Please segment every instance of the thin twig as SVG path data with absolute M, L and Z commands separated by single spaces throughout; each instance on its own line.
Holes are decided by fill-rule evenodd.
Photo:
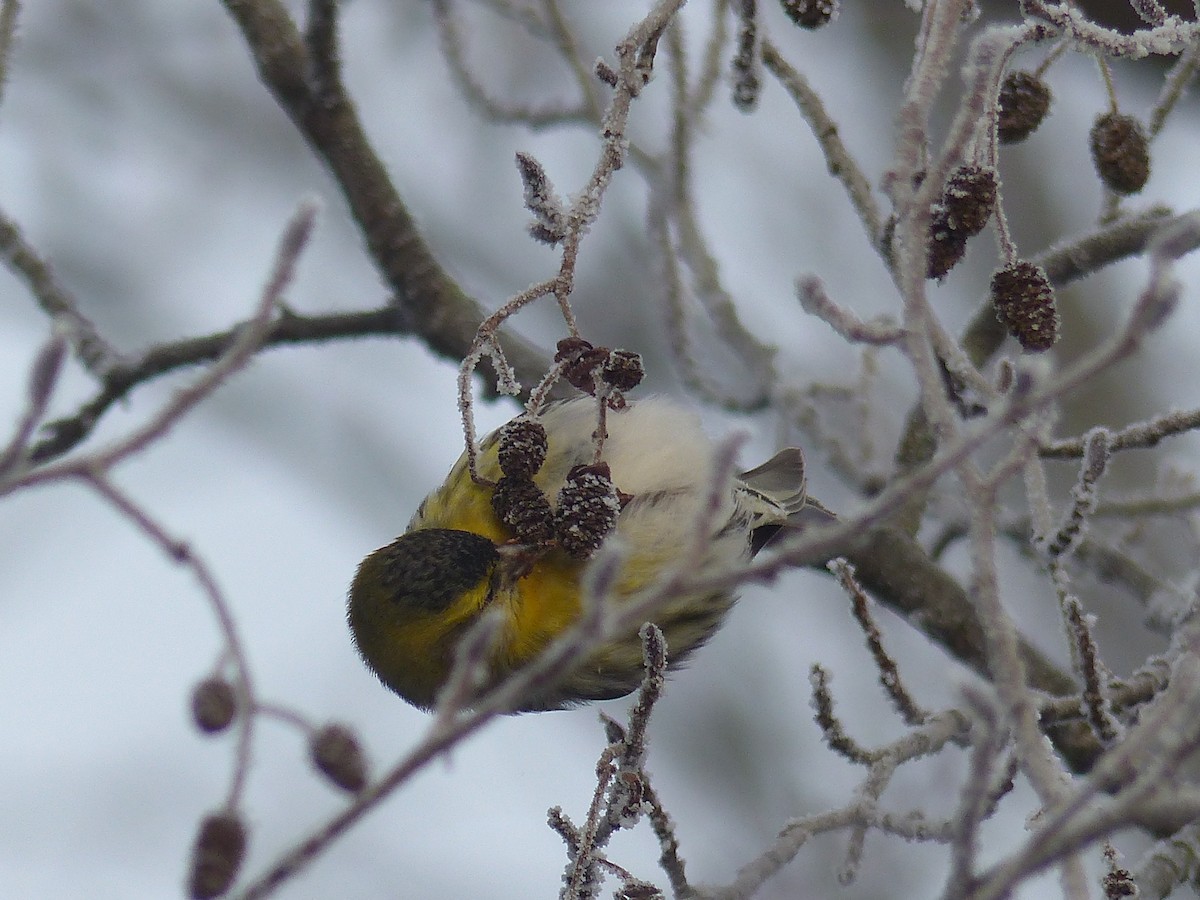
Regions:
M 870 183 L 842 140 L 836 122 L 829 116 L 821 99 L 802 74 L 789 63 L 770 40 L 763 40 L 763 61 L 767 70 L 777 77 L 802 113 L 823 152 L 829 172 L 843 184 L 851 204 L 858 214 L 872 247 L 879 241 L 882 229 L 882 217 Z

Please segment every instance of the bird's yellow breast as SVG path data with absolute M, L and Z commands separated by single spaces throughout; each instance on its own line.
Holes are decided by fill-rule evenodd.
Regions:
M 579 580 L 584 564 L 557 550 L 551 550 L 539 558 L 526 573 L 511 584 L 496 585 L 489 604 L 503 608 L 506 618 L 493 659 L 494 667 L 501 670 L 514 669 L 531 659 L 550 641 L 578 618 L 580 611 Z M 483 535 L 500 546 L 512 540 L 512 535 L 492 510 L 492 486 L 472 481 L 468 472 L 465 454 L 457 463 L 445 483 L 425 499 L 409 530 L 429 528 L 457 529 Z M 484 442 L 477 467 L 482 478 L 495 480 L 500 475 L 494 442 Z M 463 598 L 457 611 L 467 616 L 476 616 L 489 599 L 482 595 Z M 542 484 L 543 490 L 554 486 Z

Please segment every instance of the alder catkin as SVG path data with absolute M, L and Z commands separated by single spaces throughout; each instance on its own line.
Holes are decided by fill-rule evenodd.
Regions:
M 193 900 L 210 900 L 226 893 L 235 879 L 245 857 L 247 838 L 246 828 L 240 816 L 230 810 L 206 816 L 202 822 L 192 852 L 188 884 L 189 894 Z
M 615 526 L 620 509 L 619 495 L 612 481 L 608 464 L 601 462 L 596 464 L 576 466 L 568 473 L 566 481 L 558 496 L 554 516 L 554 533 L 559 544 L 565 552 L 578 559 L 590 559 Z
M 1052 98 L 1050 90 L 1043 80 L 1030 72 L 1018 71 L 1009 73 L 1004 79 L 999 92 L 997 130 L 1000 143 L 1009 144 L 1023 141 L 1039 127 L 1048 112 Z
M 1107 113 L 1097 118 L 1090 132 L 1090 144 L 1094 165 L 1103 182 L 1114 192 L 1125 195 L 1137 193 L 1146 185 L 1150 172 L 1149 141 L 1140 122 L 1134 117 L 1118 113 Z
M 352 794 L 360 793 L 367 784 L 367 765 L 365 755 L 355 734 L 349 727 L 334 723 L 325 725 L 312 734 L 309 745 L 310 758 L 316 768 L 338 787 Z
M 1046 351 L 1057 341 L 1059 318 L 1056 308 L 1054 291 L 1044 270 L 1039 266 L 1026 260 L 1016 260 L 994 273 L 991 283 L 991 298 L 999 319 L 1024 349 L 1035 352 Z

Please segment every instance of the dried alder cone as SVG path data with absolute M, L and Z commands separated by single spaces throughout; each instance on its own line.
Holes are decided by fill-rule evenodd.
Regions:
M 941 202 L 942 212 L 949 227 L 971 236 L 978 234 L 983 230 L 995 207 L 998 188 L 996 172 L 990 167 L 967 165 L 954 170 L 947 181 Z
M 365 756 L 354 732 L 346 726 L 334 723 L 324 726 L 311 736 L 309 747 L 310 758 L 316 768 L 338 787 L 352 794 L 360 793 L 367 784 L 367 765 Z
M 554 512 L 544 492 L 527 476 L 503 475 L 496 484 L 491 501 L 493 510 L 500 521 L 511 530 L 516 539 L 522 543 L 532 545 L 548 544 L 554 539 Z
M 1042 79 L 1030 72 L 1018 71 L 1009 73 L 1004 79 L 999 92 L 997 130 L 1000 143 L 1009 144 L 1022 141 L 1040 126 L 1048 111 L 1052 98 L 1050 90 Z
M 188 884 L 190 897 L 194 900 L 207 900 L 223 895 L 232 884 L 245 857 L 247 835 L 245 827 L 240 817 L 232 812 L 222 812 L 209 815 L 202 822 L 193 850 Z
M 632 351 L 595 346 L 580 337 L 569 337 L 558 341 L 554 362 L 561 366 L 562 377 L 579 391 L 594 396 L 597 389 L 596 378 L 616 393 L 609 400 L 609 408 L 619 408 L 624 404 L 619 392 L 631 390 L 639 384 L 644 376 L 644 368 L 640 355 Z
M 1057 341 L 1059 320 L 1053 289 L 1045 272 L 1040 266 L 1025 260 L 1017 260 L 998 270 L 993 276 L 991 283 L 991 298 L 999 319 L 1025 350 L 1040 352 L 1049 349 Z
M 533 419 L 521 417 L 513 420 L 502 426 L 499 436 L 498 459 L 501 470 L 507 476 L 530 478 L 540 470 L 546 458 L 548 442 L 544 427 Z
M 600 368 L 600 377 L 601 381 L 620 391 L 628 391 L 634 389 L 644 378 L 644 368 L 640 354 L 629 350 L 615 349 L 609 355 Z
M 544 464 L 549 447 L 545 427 L 533 418 L 520 417 L 501 427 L 498 437 L 498 461 L 502 474 L 494 488 L 490 503 L 495 514 L 521 543 L 540 547 L 555 543 L 573 558 L 589 559 L 614 527 L 621 505 L 620 493 L 613 484 L 607 464 L 601 462 L 588 466 L 577 466 L 570 471 L 553 507 L 542 489 L 533 480 Z M 644 368 L 640 355 L 631 351 L 594 346 L 580 337 L 560 340 L 555 361 L 560 365 L 563 378 L 582 392 L 594 395 L 603 385 L 606 405 L 617 410 L 626 404 L 622 393 L 636 387 L 644 377 Z
M 1141 123 L 1133 116 L 1111 112 L 1097 118 L 1090 132 L 1090 145 L 1095 168 L 1107 187 L 1116 193 L 1128 195 L 1139 192 L 1146 184 L 1150 171 L 1149 142 Z
M 815 29 L 828 24 L 838 11 L 838 5 L 837 0 L 781 0 L 781 4 L 785 13 L 796 25 L 808 29 Z
M 933 207 L 928 249 L 927 278 L 942 279 L 963 257 L 968 240 L 981 232 L 995 209 L 998 190 L 998 181 L 994 168 L 964 164 L 950 174 L 940 199 Z
M 193 719 L 198 729 L 207 734 L 215 734 L 227 729 L 236 717 L 237 709 L 236 695 L 231 684 L 222 678 L 210 677 L 199 683 L 193 691 L 191 703 Z
M 555 535 L 561 548 L 575 559 L 589 559 L 615 527 L 621 507 L 618 491 L 613 483 L 608 464 L 602 461 L 596 464 L 577 466 L 571 469 L 558 496 L 554 517 Z
M 502 474 L 493 491 L 491 502 L 494 513 L 522 543 L 533 545 L 549 544 L 554 538 L 554 514 L 547 497 L 532 479 L 542 467 L 548 451 L 548 441 L 544 426 L 533 419 L 521 417 L 511 421 L 500 429 L 498 441 L 498 459 Z

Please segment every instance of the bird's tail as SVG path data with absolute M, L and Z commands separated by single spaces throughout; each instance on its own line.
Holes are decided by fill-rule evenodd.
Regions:
M 751 553 L 757 553 L 770 542 L 784 529 L 797 530 L 829 523 L 836 520 L 836 515 L 816 499 L 808 495 L 803 452 L 797 448 L 786 448 L 759 466 L 740 475 L 741 489 L 755 500 L 758 523 L 751 528 Z

